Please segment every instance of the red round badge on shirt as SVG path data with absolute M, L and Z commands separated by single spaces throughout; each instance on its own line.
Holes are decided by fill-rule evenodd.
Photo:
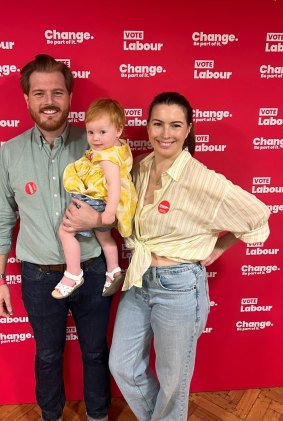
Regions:
M 160 213 L 164 214 L 168 212 L 170 208 L 170 203 L 167 201 L 163 201 L 159 203 L 158 208 L 159 213 Z
M 35 183 L 33 182 L 28 182 L 25 186 L 25 190 L 27 194 L 32 195 L 36 193 L 37 188 Z

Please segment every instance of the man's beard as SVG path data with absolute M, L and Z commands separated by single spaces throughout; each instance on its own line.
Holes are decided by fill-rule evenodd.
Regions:
M 59 118 L 60 119 L 53 119 L 51 118 L 49 119 L 44 116 L 44 120 L 41 119 L 41 112 L 36 112 L 30 109 L 29 111 L 31 116 L 31 117 L 39 128 L 43 130 L 48 132 L 52 132 L 57 130 L 64 125 L 64 124 L 67 119 L 69 112 L 69 108 L 64 110 L 63 110 Z M 54 107 L 46 108 L 47 109 L 54 109 L 59 110 L 58 108 Z

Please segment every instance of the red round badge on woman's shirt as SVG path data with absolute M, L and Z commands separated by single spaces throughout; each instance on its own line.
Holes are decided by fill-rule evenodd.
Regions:
M 164 214 L 168 212 L 170 208 L 170 203 L 167 201 L 163 201 L 159 203 L 158 208 L 159 213 L 160 213 Z
M 33 182 L 28 182 L 25 186 L 25 190 L 27 194 L 32 195 L 36 193 L 37 189 L 36 184 Z

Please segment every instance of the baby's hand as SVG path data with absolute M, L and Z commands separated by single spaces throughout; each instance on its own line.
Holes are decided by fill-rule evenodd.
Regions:
M 112 225 L 115 221 L 115 214 L 111 213 L 108 213 L 107 211 L 104 211 L 101 215 L 102 220 L 102 224 L 105 225 Z

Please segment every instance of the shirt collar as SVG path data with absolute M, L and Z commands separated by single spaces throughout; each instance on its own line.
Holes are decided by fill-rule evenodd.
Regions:
M 33 137 L 35 141 L 38 145 L 42 146 L 42 144 L 45 140 L 38 126 L 36 125 L 35 124 L 33 131 Z M 71 124 L 67 123 L 63 131 L 60 136 L 59 136 L 55 139 L 54 144 L 59 141 L 63 142 L 63 144 L 65 144 L 68 138 L 70 130 L 70 125 Z
M 173 180 L 178 181 L 183 172 L 184 168 L 190 160 L 192 158 L 191 154 L 186 150 L 183 150 L 173 163 L 171 166 L 165 173 L 169 175 Z M 154 156 L 154 152 L 152 152 L 147 156 L 140 162 L 140 166 L 145 168 L 148 169 L 151 167 Z

